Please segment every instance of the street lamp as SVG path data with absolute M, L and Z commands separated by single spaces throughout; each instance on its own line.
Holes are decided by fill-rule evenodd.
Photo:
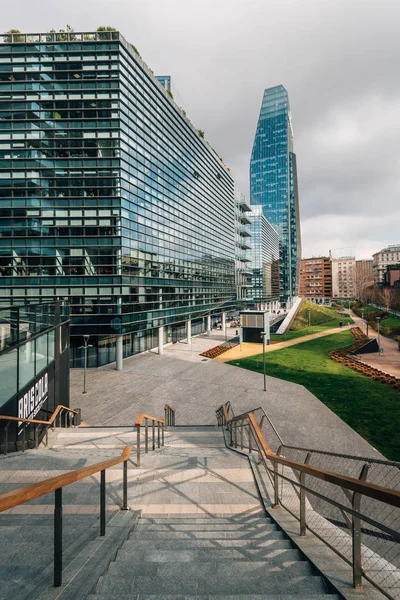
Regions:
M 84 345 L 79 347 L 78 349 L 80 349 L 84 348 L 84 388 L 82 393 L 85 394 L 87 393 L 86 386 L 86 378 L 87 358 L 87 354 L 88 348 L 92 347 L 92 345 L 89 345 L 88 342 L 90 336 L 86 333 L 83 337 L 84 341 Z
M 381 317 L 376 317 L 376 320 L 378 324 L 378 351 L 380 354 L 381 349 L 380 342 L 380 323 Z
M 265 393 L 267 391 L 266 382 L 266 337 L 267 333 L 263 331 L 261 334 L 263 341 L 263 371 L 264 385 L 264 389 Z
M 308 324 L 309 328 L 311 324 L 311 312 L 312 311 L 308 310 Z
M 364 310 L 361 310 L 361 317 L 363 322 L 364 328 L 365 329 L 364 314 Z

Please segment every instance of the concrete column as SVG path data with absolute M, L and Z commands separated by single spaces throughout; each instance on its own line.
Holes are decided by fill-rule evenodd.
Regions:
M 187 344 L 191 344 L 191 320 L 188 320 L 186 323 L 186 330 L 187 340 Z
M 222 332 L 225 333 L 226 333 L 226 314 L 224 311 L 222 314 Z
M 116 335 L 116 370 L 123 370 L 123 335 L 120 333 Z M 119 317 L 117 317 L 113 320 L 116 322 L 115 326 L 121 333 L 122 329 L 122 298 L 118 296 L 117 303 L 117 310 Z
M 161 355 L 163 354 L 163 350 L 164 334 L 164 327 L 162 326 L 160 326 L 158 330 L 158 354 Z
M 119 333 L 116 337 L 116 370 L 123 370 L 123 335 Z
M 210 338 L 211 332 L 211 315 L 208 315 L 207 318 L 207 334 Z

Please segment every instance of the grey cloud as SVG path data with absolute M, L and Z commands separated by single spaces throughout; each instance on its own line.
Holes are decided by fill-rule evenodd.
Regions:
M 389 243 L 399 243 L 399 171 L 400 97 L 398 25 L 400 21 L 400 3 L 396 0 L 115 0 L 71 0 L 67 3 L 42 0 L 38 4 L 27 0 L 16 0 L 3 8 L 3 29 L 14 27 L 27 31 L 60 28 L 68 22 L 77 29 L 90 30 L 101 24 L 113 25 L 138 47 L 144 59 L 155 73 L 171 74 L 178 102 L 182 102 L 193 123 L 206 132 L 206 137 L 228 164 L 243 191 L 248 192 L 249 160 L 263 89 L 281 83 L 289 90 L 298 162 L 304 255 L 317 251 L 326 254 L 333 243 L 337 247 L 354 245 L 363 257 Z M 362 216 L 362 229 L 356 224 Z M 380 103 L 382 111 L 373 107 Z

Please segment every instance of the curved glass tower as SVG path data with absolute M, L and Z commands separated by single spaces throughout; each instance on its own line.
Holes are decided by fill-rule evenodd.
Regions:
M 280 291 L 282 301 L 298 294 L 301 252 L 301 245 L 296 156 L 293 151 L 293 139 L 288 94 L 284 86 L 280 85 L 265 90 L 263 97 L 250 163 L 251 202 L 262 206 L 263 214 L 279 233 L 280 247 Z

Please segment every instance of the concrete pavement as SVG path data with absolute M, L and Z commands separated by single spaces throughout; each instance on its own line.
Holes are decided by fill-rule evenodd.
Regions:
M 83 370 L 71 370 L 71 406 L 82 408 L 82 419 L 89 426 L 125 426 L 134 424 L 138 413 L 145 412 L 154 416 L 162 416 L 165 402 L 176 408 L 176 423 L 182 425 L 215 425 L 215 409 L 230 399 L 237 414 L 261 405 L 266 410 L 285 442 L 296 445 L 365 456 L 380 456 L 376 450 L 304 387 L 272 377 L 267 377 L 267 392 L 263 392 L 263 375 L 202 357 L 199 353 L 225 340 L 220 332 L 213 332 L 212 337 L 203 336 L 194 338 L 192 351 L 187 344 L 174 344 L 165 349 L 164 356 L 151 352 L 124 359 L 124 371 L 116 371 L 113 365 L 87 371 L 87 394 L 83 395 Z M 337 385 L 346 384 L 338 378 Z

